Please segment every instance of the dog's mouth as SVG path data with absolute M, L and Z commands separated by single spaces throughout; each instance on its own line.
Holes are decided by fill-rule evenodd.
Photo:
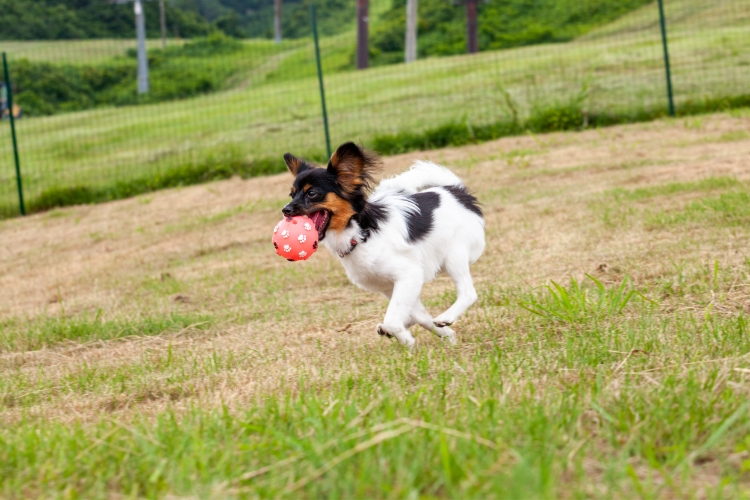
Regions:
M 330 222 L 330 214 L 328 210 L 323 209 L 314 212 L 308 215 L 308 216 L 312 221 L 319 235 L 319 240 L 323 239 L 328 226 Z

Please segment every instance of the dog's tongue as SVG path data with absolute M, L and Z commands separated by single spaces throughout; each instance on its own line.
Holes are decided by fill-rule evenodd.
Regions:
M 320 231 L 325 221 L 326 214 L 324 210 L 320 210 L 313 213 L 309 216 L 313 222 L 315 226 L 316 230 Z

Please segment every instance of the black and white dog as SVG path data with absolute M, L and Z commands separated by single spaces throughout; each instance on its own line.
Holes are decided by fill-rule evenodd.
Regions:
M 340 146 L 331 157 L 327 168 L 322 168 L 286 153 L 284 157 L 287 167 L 295 177 L 290 195 L 293 200 L 282 209 L 285 216 L 306 215 L 312 219 L 319 233 L 319 239 L 342 263 L 350 280 L 363 289 L 381 293 L 390 300 L 384 320 L 377 328 L 378 334 L 395 337 L 403 344 L 411 348 L 416 341 L 408 329 L 416 323 L 451 343 L 455 343 L 455 333 L 450 327 L 477 299 L 469 268 L 481 255 L 485 247 L 484 220 L 475 197 L 471 195 L 458 177 L 446 168 L 429 162 L 418 161 L 407 171 L 395 177 L 383 180 L 372 192 L 373 176 L 380 168 L 380 159 L 350 141 Z M 447 272 L 457 287 L 457 300 L 449 309 L 433 319 L 421 302 L 420 295 L 424 283 L 432 281 L 441 270 Z

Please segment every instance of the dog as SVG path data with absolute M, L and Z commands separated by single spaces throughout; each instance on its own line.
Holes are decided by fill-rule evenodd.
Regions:
M 283 158 L 294 179 L 290 194 L 292 200 L 281 210 L 286 217 L 305 215 L 312 220 L 319 234 L 319 240 L 343 265 L 350 280 L 360 288 L 383 294 L 389 301 L 384 320 L 377 327 L 377 334 L 395 338 L 410 349 L 416 341 L 408 329 L 417 324 L 450 343 L 455 343 L 455 332 L 449 327 L 478 299 L 469 268 L 483 253 L 485 242 L 485 222 L 478 202 L 456 175 L 446 168 L 430 162 L 418 161 L 408 170 L 398 176 L 383 180 L 373 191 L 374 175 L 382 169 L 378 156 L 351 142 L 338 146 L 325 169 L 287 153 Z M 457 288 L 457 299 L 446 311 L 433 319 L 421 302 L 420 295 L 423 285 L 436 277 L 442 270 L 449 275 Z

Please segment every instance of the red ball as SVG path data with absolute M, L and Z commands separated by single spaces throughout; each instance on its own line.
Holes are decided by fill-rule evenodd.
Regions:
M 272 240 L 277 254 L 291 261 L 307 260 L 318 248 L 318 233 L 312 220 L 306 216 L 297 216 L 284 219 L 275 226 Z

